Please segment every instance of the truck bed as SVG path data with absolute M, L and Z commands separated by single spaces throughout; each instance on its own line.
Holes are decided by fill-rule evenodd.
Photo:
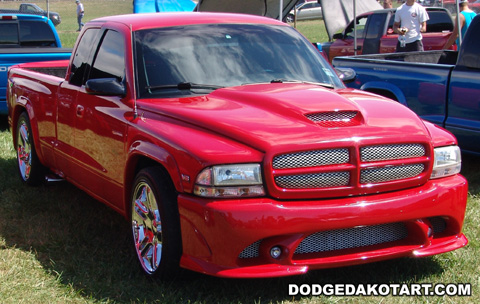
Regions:
M 393 53 L 382 54 L 362 55 L 358 56 L 336 57 L 334 60 L 334 66 L 343 66 L 347 67 L 349 62 L 355 61 L 358 62 L 366 61 L 376 63 L 380 63 L 379 60 L 384 61 L 395 61 L 415 63 L 436 64 L 455 65 L 457 60 L 458 52 L 454 51 L 446 50 L 437 50 L 439 51 L 419 52 Z M 346 61 L 345 65 L 342 63 Z
M 407 106 L 424 119 L 439 125 L 444 126 L 446 109 L 445 99 L 451 73 L 455 66 L 458 52 L 454 51 L 431 51 L 425 52 L 396 53 L 352 56 L 348 57 L 336 57 L 333 62 L 334 67 L 353 68 L 356 73 L 356 80 L 347 86 L 379 94 L 393 99 Z

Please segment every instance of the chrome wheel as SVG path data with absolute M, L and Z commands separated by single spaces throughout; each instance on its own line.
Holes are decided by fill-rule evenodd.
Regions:
M 148 167 L 139 171 L 135 178 L 132 188 L 130 203 L 132 238 L 133 248 L 144 273 L 149 276 L 154 276 L 161 279 L 170 280 L 178 273 L 181 254 L 182 254 L 182 246 L 180 226 L 180 220 L 175 189 L 169 176 L 163 168 L 159 167 Z
M 17 160 L 18 170 L 21 180 L 28 185 L 35 186 L 41 184 L 44 180 L 45 173 L 46 169 L 40 162 L 37 156 L 30 122 L 27 113 L 25 112 L 19 116 L 16 128 L 15 147 L 17 155 Z
M 17 146 L 17 153 L 18 165 L 21 177 L 25 181 L 29 180 L 32 164 L 32 148 L 30 142 L 30 137 L 29 128 L 25 120 L 21 120 L 18 127 L 17 134 L 17 142 L 16 140 Z
M 159 208 L 154 194 L 150 186 L 147 182 L 139 182 L 134 190 L 132 206 L 132 229 L 136 252 L 139 260 L 145 272 L 152 275 L 159 268 L 162 257 L 162 225 Z

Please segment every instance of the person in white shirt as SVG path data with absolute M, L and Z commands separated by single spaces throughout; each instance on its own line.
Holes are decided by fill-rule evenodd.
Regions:
M 76 0 L 77 10 L 76 9 L 78 25 L 79 26 L 77 31 L 80 31 L 84 25 L 84 24 L 82 21 L 82 19 L 84 15 L 84 7 L 82 3 L 78 0 Z
M 426 32 L 426 21 L 430 19 L 424 7 L 419 4 L 414 0 L 408 0 L 398 8 L 396 12 L 393 28 L 395 33 L 399 34 L 399 39 L 397 43 L 396 52 L 423 51 L 422 34 L 420 33 Z

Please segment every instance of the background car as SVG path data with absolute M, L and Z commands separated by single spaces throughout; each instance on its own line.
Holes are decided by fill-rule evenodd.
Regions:
M 304 20 L 323 19 L 322 8 L 320 4 L 316 1 L 309 1 L 297 5 L 295 9 L 291 10 L 290 14 L 286 16 L 286 21 L 289 22 L 293 22 L 295 19 L 295 14 L 296 16 L 296 20 Z

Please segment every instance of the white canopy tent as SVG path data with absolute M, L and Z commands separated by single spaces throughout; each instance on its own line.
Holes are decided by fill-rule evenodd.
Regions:
M 201 11 L 207 11 L 228 12 L 252 14 L 270 17 L 276 19 L 283 20 L 286 16 L 294 7 L 298 0 L 206 0 L 199 0 L 196 10 Z M 338 31 L 345 28 L 357 15 L 370 11 L 384 8 L 377 0 L 318 0 L 322 7 L 322 12 L 329 40 L 332 40 L 334 34 Z M 457 16 L 459 11 L 458 0 L 456 0 Z M 356 44 L 356 36 L 355 39 L 355 50 L 357 49 Z M 356 27 L 354 30 L 356 34 Z M 458 17 L 457 21 L 459 25 Z

